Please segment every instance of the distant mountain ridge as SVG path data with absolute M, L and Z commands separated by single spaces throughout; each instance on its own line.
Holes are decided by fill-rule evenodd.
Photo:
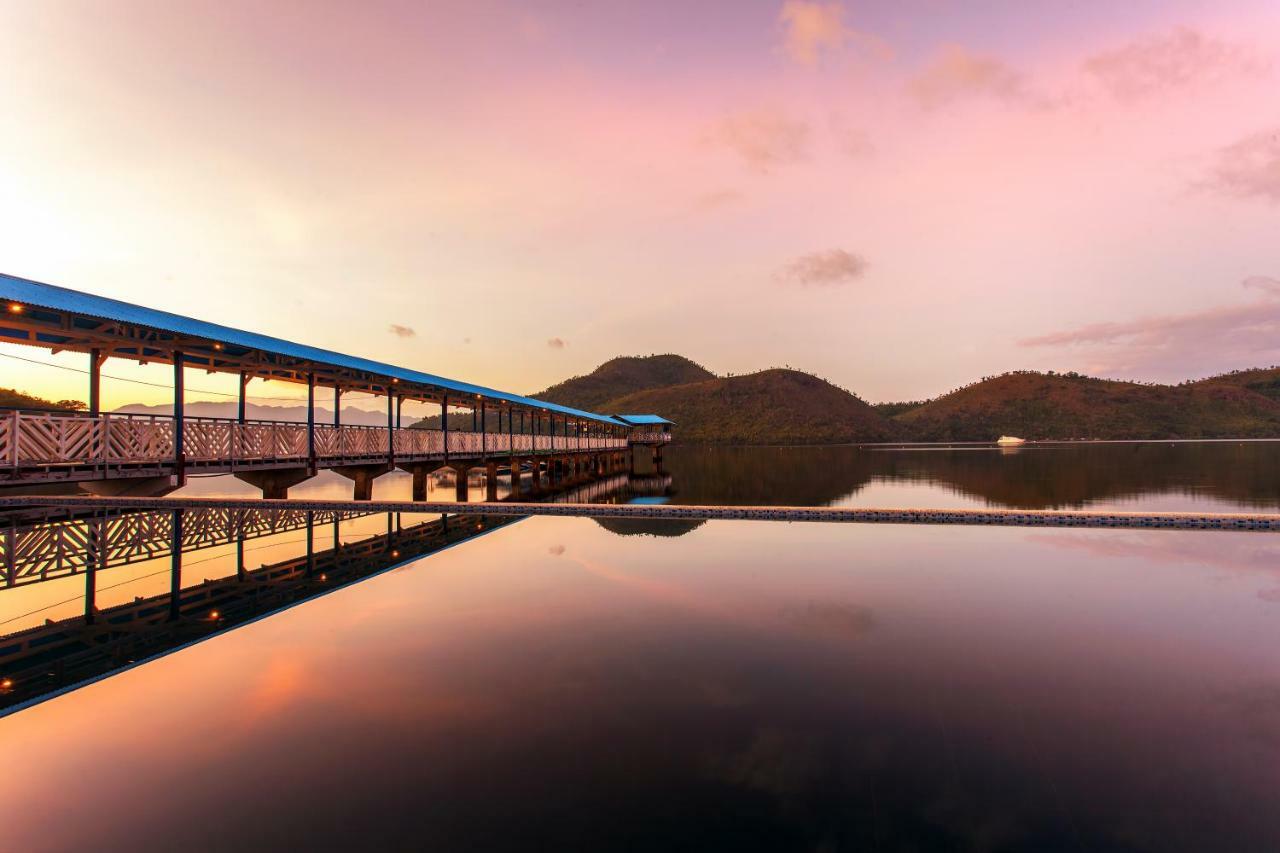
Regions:
M 551 387 L 537 397 L 609 413 L 659 413 L 675 421 L 678 441 L 715 443 L 814 444 L 898 441 L 992 441 L 1004 433 L 1034 440 L 1106 439 L 1183 439 L 1280 437 L 1280 368 L 1258 368 L 1172 385 L 1100 379 L 1073 373 L 1016 371 L 982 380 L 927 401 L 868 405 L 855 395 L 801 371 L 774 369 L 741 376 L 719 377 L 680 355 L 613 359 L 594 372 Z M 612 380 L 621 371 L 635 390 L 608 396 Z M 661 358 L 661 367 L 648 362 Z
M 844 389 L 799 370 L 771 369 L 745 375 L 719 376 L 681 355 L 667 354 L 613 358 L 592 372 L 566 380 L 532 396 L 564 405 L 607 414 L 656 412 L 675 421 L 677 442 L 736 444 L 825 444 L 900 441 L 992 441 L 1000 435 L 1014 435 L 1030 440 L 1280 438 L 1280 367 L 1256 368 L 1170 385 L 1101 379 L 1070 373 L 1016 371 L 987 378 L 927 401 L 870 404 Z M 52 402 L 21 392 L 0 388 L 0 407 L 53 409 L 83 407 L 77 400 Z M 305 422 L 307 408 L 303 407 L 248 404 L 249 419 Z M 189 416 L 235 417 L 235 401 L 188 403 Z M 385 412 L 346 406 L 341 420 L 347 424 L 385 425 Z M 170 414 L 169 405 L 120 407 L 121 412 Z M 470 430 L 470 414 L 453 413 L 450 427 Z M 318 406 L 315 419 L 320 423 L 332 422 L 332 411 Z M 438 415 L 417 425 L 438 427 Z
M 1173 386 L 1100 379 L 1072 373 L 1064 374 L 1020 371 L 989 378 L 898 413 L 892 419 L 902 427 L 904 438 L 920 441 L 990 441 L 1004 433 L 1030 439 L 1179 439 L 1280 437 L 1280 400 L 1238 384 L 1216 378 Z
M 246 403 L 246 419 L 282 422 L 306 423 L 308 418 L 306 405 L 281 406 Z M 184 409 L 185 414 L 193 417 L 236 418 L 238 414 L 238 403 L 234 401 L 219 402 L 205 401 L 187 402 Z M 352 425 L 386 426 L 387 418 L 385 411 L 372 411 L 345 405 L 342 409 L 342 423 Z M 172 405 L 163 404 L 155 405 L 129 404 L 114 410 L 123 413 L 139 414 L 172 415 Z M 333 410 L 318 405 L 315 410 L 316 423 L 331 424 L 333 420 Z

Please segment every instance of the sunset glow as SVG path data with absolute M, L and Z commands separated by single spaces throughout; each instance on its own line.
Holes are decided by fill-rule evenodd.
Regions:
M 0 79 L 0 108 L 14 132 L 0 137 L 0 247 L 6 272 L 519 391 L 533 391 L 622 353 L 683 352 L 718 372 L 744 372 L 784 363 L 809 369 L 871 399 L 929 397 L 983 374 L 1022 366 L 1165 380 L 1278 361 L 1280 267 L 1275 238 L 1280 203 L 1279 8 L 1271 2 L 1110 4 L 733 2 L 619 4 L 485 2 L 451 4 L 225 3 L 2 4 L 0 42 L 12 72 Z M 54 370 L 5 359 L 3 384 L 60 388 Z M 161 401 L 165 393 L 129 388 L 128 401 Z M 66 395 L 84 394 L 81 378 L 66 376 Z

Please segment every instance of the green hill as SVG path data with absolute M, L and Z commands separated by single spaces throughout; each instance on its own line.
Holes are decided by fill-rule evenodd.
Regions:
M 530 396 L 587 411 L 608 412 L 607 402 L 623 396 L 648 389 L 693 383 L 715 378 L 714 374 L 689 359 L 673 354 L 620 357 L 606 362 L 588 374 L 574 377 Z
M 13 409 L 58 410 L 80 410 L 85 408 L 85 404 L 77 400 L 61 400 L 56 402 L 9 388 L 0 388 L 0 408 Z
M 1025 371 L 989 378 L 900 413 L 893 419 L 902 426 L 906 436 L 916 441 L 991 441 L 1003 433 L 1029 439 L 1145 439 L 1267 437 L 1280 435 L 1280 402 L 1240 384 L 1211 380 L 1174 386 L 1097 379 L 1073 374 L 1047 374 Z
M 1272 399 L 1280 400 L 1280 367 L 1273 367 L 1267 368 L 1258 368 L 1235 371 L 1190 383 L 1197 386 L 1212 385 L 1231 385 L 1245 388 Z
M 676 422 L 676 434 L 680 441 L 740 444 L 823 444 L 886 441 L 896 438 L 897 428 L 854 395 L 817 377 L 795 370 L 772 369 L 748 375 L 716 378 L 698 382 L 636 392 L 606 402 L 604 411 L 619 413 L 658 413 Z

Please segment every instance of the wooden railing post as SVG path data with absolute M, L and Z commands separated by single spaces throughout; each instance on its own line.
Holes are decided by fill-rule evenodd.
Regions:
M 448 419 L 448 399 L 447 395 L 443 395 L 441 399 L 441 419 L 443 438 L 443 446 L 444 460 L 447 464 L 449 460 L 449 442 Z
M 394 402 L 395 398 L 388 386 L 388 404 L 387 415 L 388 437 L 388 455 L 390 464 L 394 469 L 395 461 L 394 438 L 394 410 L 395 406 Z
M 317 462 L 315 438 L 315 373 L 311 371 L 308 375 L 308 420 L 307 424 L 308 434 L 308 463 L 312 476 L 317 472 Z
M 185 485 L 184 430 L 185 426 L 184 415 L 185 404 L 184 381 L 184 354 L 180 351 L 174 351 L 173 355 L 174 375 L 174 460 L 178 485 Z

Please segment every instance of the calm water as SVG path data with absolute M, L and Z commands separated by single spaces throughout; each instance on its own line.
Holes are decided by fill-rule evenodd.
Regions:
M 186 510 L 179 618 L 166 615 L 175 562 L 164 548 L 172 512 L 101 516 L 102 532 L 133 543 L 95 571 L 95 625 L 84 625 L 86 572 L 74 569 L 77 520 L 15 520 L 15 529 L 63 530 L 61 558 L 0 593 L 0 675 L 17 676 L 3 699 L 12 709 L 51 690 L 66 690 L 0 719 L 0 752 L 14 770 L 15 792 L 1 808 L 4 850 L 538 849 L 1003 850 L 1280 850 L 1280 537 L 1274 534 L 611 520 L 414 515 L 223 517 Z M 1069 463 L 1064 453 L 774 451 L 678 451 L 669 456 L 674 501 L 889 504 L 893 493 L 976 505 L 1274 507 L 1273 446 L 1146 447 L 1113 446 Z M 780 469 L 820 480 L 789 487 Z M 1187 449 L 1175 471 L 1157 463 Z M 242 557 L 228 530 L 246 531 Z
M 740 504 L 956 507 L 1069 508 L 1238 511 L 1280 508 L 1280 442 L 1156 443 L 1045 445 L 1005 451 L 991 446 L 906 450 L 843 447 L 775 448 L 674 447 L 667 450 L 664 468 L 673 475 L 672 502 L 695 504 Z M 351 498 L 351 483 L 332 473 L 326 473 L 290 491 L 292 497 Z M 180 494 L 254 497 L 256 490 L 227 476 L 192 481 Z M 380 499 L 410 499 L 412 478 L 401 472 L 376 479 L 373 497 Z M 453 501 L 454 482 L 441 474 L 441 481 L 431 483 L 431 500 Z M 483 479 L 475 477 L 469 494 L 472 501 L 484 500 Z M 637 471 L 648 474 L 652 467 L 642 462 Z

